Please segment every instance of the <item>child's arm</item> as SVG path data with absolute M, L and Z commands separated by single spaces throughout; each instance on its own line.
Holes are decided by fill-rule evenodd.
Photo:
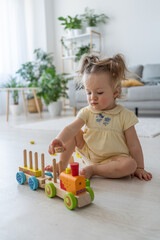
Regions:
M 63 147 L 65 151 L 65 145 L 67 142 L 69 140 L 75 136 L 76 136 L 76 135 L 83 126 L 85 124 L 84 120 L 83 120 L 79 118 L 77 119 L 73 122 L 65 127 L 52 142 L 49 146 L 49 152 L 50 154 L 54 154 L 55 152 L 54 148 L 57 147 Z
M 134 174 L 133 172 L 132 178 L 134 175 L 137 176 L 141 181 L 144 178 L 147 182 L 147 180 L 151 180 L 152 176 L 152 174 L 144 170 L 144 160 L 141 146 L 135 130 L 134 126 L 132 126 L 125 131 L 125 135 L 130 154 L 137 163 L 137 169 Z

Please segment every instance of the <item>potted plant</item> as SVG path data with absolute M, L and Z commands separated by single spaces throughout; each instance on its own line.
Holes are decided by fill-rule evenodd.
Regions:
M 60 24 L 64 26 L 64 30 L 68 30 L 68 36 L 72 36 L 74 35 L 81 34 L 82 30 L 81 31 L 82 27 L 82 22 L 81 18 L 77 15 L 75 17 L 67 16 L 66 18 L 62 17 L 60 17 L 57 19 L 63 22 Z
M 86 8 L 85 9 L 84 15 L 83 13 L 81 16 L 82 20 L 87 26 L 87 32 L 91 33 L 89 32 L 92 30 L 96 30 L 96 27 L 101 23 L 105 24 L 106 22 L 109 18 L 106 14 L 95 14 L 95 10 L 93 9 L 89 9 L 88 7 Z
M 81 58 L 84 54 L 89 54 L 90 52 L 90 44 L 86 45 L 82 45 L 82 46 L 78 48 L 78 52 L 74 55 L 76 56 L 74 60 L 76 61 L 74 62 L 79 62 Z
M 82 34 L 82 20 L 80 17 L 79 18 L 77 14 L 74 18 L 73 16 L 73 27 L 74 35 L 76 36 Z
M 13 116 L 14 115 L 19 115 L 20 113 L 19 98 L 19 94 L 18 90 L 13 90 L 12 93 L 12 98 L 13 102 L 10 106 L 10 110 Z M 9 80 L 8 81 L 8 82 L 3 84 L 2 87 L 9 88 L 19 88 L 23 86 L 17 81 L 16 77 L 10 76 Z
M 67 91 L 66 93 L 67 87 L 68 79 L 65 78 L 64 74 L 57 74 L 55 69 L 51 68 L 47 68 L 43 74 L 42 75 L 39 86 L 40 89 L 38 93 L 38 96 L 43 98 L 43 99 L 45 103 L 48 107 L 49 112 L 51 116 L 59 116 L 61 112 L 62 108 L 62 102 L 58 100 L 62 97 L 68 98 Z
M 21 65 L 21 67 L 16 73 L 26 84 L 27 82 L 27 87 L 38 87 L 39 85 L 39 80 L 45 70 L 49 67 L 53 68 L 54 70 L 55 66 L 53 64 L 53 54 L 44 52 L 42 49 L 39 48 L 34 50 L 34 55 L 35 59 L 34 61 L 30 61 Z M 33 112 L 37 112 L 37 110 L 34 99 L 33 94 L 31 94 L 31 93 L 27 95 L 27 101 L 28 111 L 32 113 Z M 41 112 L 42 110 L 42 103 L 40 97 L 38 100 L 40 108 Z

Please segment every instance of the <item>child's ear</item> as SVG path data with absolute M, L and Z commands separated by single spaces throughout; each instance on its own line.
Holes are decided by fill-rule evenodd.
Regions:
M 118 96 L 120 92 L 120 87 L 118 87 L 114 90 L 114 96 L 113 94 L 114 98 L 115 100 Z

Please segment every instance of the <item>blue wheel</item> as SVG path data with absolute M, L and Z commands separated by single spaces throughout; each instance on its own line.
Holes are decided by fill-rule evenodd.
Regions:
M 45 172 L 45 176 L 46 175 L 53 178 L 53 176 L 51 172 Z
M 17 172 L 16 177 L 17 182 L 22 185 L 23 184 L 25 183 L 26 179 L 26 177 L 24 173 L 20 171 L 21 172 Z
M 36 177 L 35 176 L 31 176 L 30 178 L 29 176 L 28 183 L 31 190 L 36 190 L 37 189 L 39 184 L 38 185 L 38 181 Z

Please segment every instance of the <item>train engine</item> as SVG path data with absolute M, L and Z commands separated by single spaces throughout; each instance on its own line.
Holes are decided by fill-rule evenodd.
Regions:
M 79 164 L 76 162 L 70 164 L 71 168 L 67 168 L 66 171 L 61 172 L 60 177 L 60 187 L 64 190 L 68 192 L 72 192 L 74 195 L 78 195 L 82 193 L 86 192 L 86 184 L 84 176 L 80 176 L 79 173 Z

